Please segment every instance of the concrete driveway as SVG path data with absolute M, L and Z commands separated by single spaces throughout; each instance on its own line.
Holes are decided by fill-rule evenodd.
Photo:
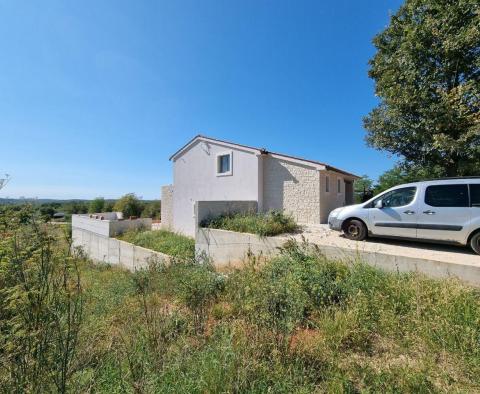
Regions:
M 464 247 L 427 243 L 403 241 L 378 238 L 368 238 L 364 241 L 352 241 L 345 238 L 340 232 L 332 231 L 328 228 L 328 225 L 303 225 L 303 233 L 294 235 L 294 239 L 301 240 L 302 236 L 309 242 L 314 244 L 337 247 L 340 249 L 355 250 L 361 252 L 368 252 L 438 261 L 443 262 L 458 264 L 474 265 L 480 267 L 480 255 L 476 255 L 470 248 Z

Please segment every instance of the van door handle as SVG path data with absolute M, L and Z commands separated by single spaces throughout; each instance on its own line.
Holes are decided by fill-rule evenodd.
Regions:
M 428 211 L 423 211 L 424 214 L 430 215 L 434 215 L 436 213 L 435 211 L 427 210 Z
M 409 210 L 403 212 L 408 215 L 412 215 L 415 214 L 415 211 Z

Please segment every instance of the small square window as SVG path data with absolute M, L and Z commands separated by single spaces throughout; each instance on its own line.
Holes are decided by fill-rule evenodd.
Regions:
M 232 153 L 231 152 L 227 153 L 217 154 L 217 166 L 216 171 L 218 176 L 227 175 L 231 175 L 232 173 Z

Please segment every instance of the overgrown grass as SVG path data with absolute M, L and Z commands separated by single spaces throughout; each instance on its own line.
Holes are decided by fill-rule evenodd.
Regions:
M 131 230 L 118 237 L 119 239 L 150 249 L 181 259 L 190 259 L 194 258 L 195 252 L 195 243 L 194 239 L 175 233 L 165 230 L 149 231 Z
M 360 263 L 346 264 L 328 260 L 310 245 L 290 242 L 278 257 L 262 264 L 251 258 L 242 269 L 219 274 L 207 261 L 195 259 L 177 259 L 169 266 L 152 262 L 150 268 L 132 273 L 116 267 L 94 264 L 84 261 L 79 263 L 84 315 L 69 368 L 67 388 L 69 392 L 176 393 L 258 392 L 293 393 L 324 392 L 347 393 L 480 392 L 480 295 L 478 290 L 454 280 L 432 280 L 416 274 L 386 273 Z M 9 243 L 0 241 L 0 312 L 0 392 L 54 392 L 55 364 L 46 368 L 40 380 L 31 380 L 32 371 L 21 381 L 15 380 L 10 368 L 19 354 L 12 351 L 9 331 L 17 313 L 24 313 L 17 307 L 31 301 L 37 310 L 35 293 L 13 305 L 9 294 L 17 289 L 7 271 L 18 263 L 18 253 L 10 260 Z M 44 361 L 52 358 L 52 350 L 48 348 L 38 356 Z M 31 251 L 26 247 L 25 253 L 34 267 Z M 48 334 L 54 335 L 58 325 L 51 325 Z M 36 332 L 26 331 L 22 334 L 27 339 Z M 8 307 L 8 316 L 2 312 Z
M 281 212 L 275 211 L 270 211 L 266 213 L 236 213 L 207 219 L 201 223 L 201 226 L 210 228 L 221 229 L 239 232 L 256 234 L 262 236 L 272 236 L 281 234 L 294 232 L 298 229 L 298 225 L 292 217 Z
M 413 274 L 389 274 L 359 263 L 351 265 L 329 261 L 309 246 L 292 243 L 281 256 L 261 265 L 252 259 L 246 267 L 222 276 L 207 263 L 189 262 L 176 263 L 171 266 L 154 265 L 148 270 L 131 274 L 112 268 L 100 270 L 94 266 L 86 267 L 88 277 L 101 276 L 100 282 L 114 283 L 116 275 L 122 284 L 126 275 L 130 277 L 130 285 L 122 286 L 123 300 L 104 294 L 93 303 L 107 303 L 105 313 L 101 319 L 109 323 L 93 374 L 82 377 L 93 391 L 170 392 L 281 392 L 476 392 L 480 390 L 480 296 L 477 290 L 453 280 L 435 281 Z

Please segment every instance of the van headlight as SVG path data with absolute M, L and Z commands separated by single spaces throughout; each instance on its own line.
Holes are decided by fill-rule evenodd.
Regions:
M 333 218 L 334 217 L 338 216 L 338 215 L 341 211 L 344 208 L 337 208 L 332 211 L 331 212 L 329 216 Z

